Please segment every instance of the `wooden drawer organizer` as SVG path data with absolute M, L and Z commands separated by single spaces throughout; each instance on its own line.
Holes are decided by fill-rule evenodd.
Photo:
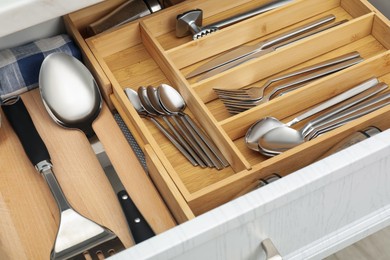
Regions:
M 302 111 L 321 102 L 374 76 L 390 84 L 390 22 L 365 0 L 297 0 L 286 6 L 257 16 L 223 29 L 197 41 L 192 41 L 191 37 L 175 38 L 175 21 L 178 14 L 196 8 L 204 10 L 204 25 L 265 3 L 265 0 L 226 0 L 222 6 L 213 1 L 189 0 L 135 23 L 129 24 L 112 31 L 87 39 L 87 43 L 112 86 L 111 100 L 144 148 L 151 176 L 171 210 L 180 223 L 231 200 L 250 184 L 261 178 L 274 173 L 284 176 L 311 163 L 330 147 L 353 132 L 371 125 L 386 129 L 390 127 L 390 107 L 386 107 L 273 158 L 267 158 L 246 148 L 243 138 L 249 126 L 259 119 L 270 115 L 285 121 Z M 122 90 L 127 87 L 136 89 L 140 86 L 157 85 L 167 83 L 178 89 L 184 97 L 188 106 L 186 110 L 209 134 L 228 159 L 232 166 L 220 171 L 213 169 L 201 169 L 190 165 L 158 131 L 150 121 L 140 118 Z M 365 61 L 359 64 L 311 83 L 300 89 L 240 114 L 231 117 L 213 92 L 212 87 L 236 88 L 260 84 L 273 75 L 347 53 L 358 50 Z M 334 14 L 338 20 L 349 19 L 346 23 L 283 48 L 200 82 L 185 79 L 185 74 L 214 56 L 242 44 L 253 43 L 328 14 Z

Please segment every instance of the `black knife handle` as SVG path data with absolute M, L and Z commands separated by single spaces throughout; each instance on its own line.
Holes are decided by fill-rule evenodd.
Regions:
M 139 243 L 148 239 L 156 235 L 155 234 L 136 206 L 126 191 L 122 190 L 117 193 L 118 198 L 130 228 L 135 243 Z
M 14 130 L 18 137 L 28 157 L 34 166 L 40 162 L 46 160 L 50 161 L 50 156 L 46 146 L 41 138 L 34 125 L 29 113 L 26 108 L 21 98 L 18 96 L 7 99 L 3 102 L 2 107 L 4 113 L 10 124 Z

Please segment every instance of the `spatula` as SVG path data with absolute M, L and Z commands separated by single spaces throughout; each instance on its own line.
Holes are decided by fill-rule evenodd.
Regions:
M 2 108 L 6 117 L 20 140 L 23 147 L 28 157 L 37 170 L 44 178 L 49 187 L 52 194 L 55 199 L 60 212 L 60 222 L 55 242 L 50 255 L 50 259 L 102 259 L 102 257 L 108 257 L 125 248 L 119 238 L 109 229 L 96 223 L 80 214 L 69 204 L 52 170 L 52 166 L 49 153 L 43 141 L 39 135 L 25 106 L 22 100 L 17 96 L 4 100 L 2 104 Z

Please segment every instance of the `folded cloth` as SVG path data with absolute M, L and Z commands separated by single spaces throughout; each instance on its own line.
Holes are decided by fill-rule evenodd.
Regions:
M 73 56 L 81 60 L 81 51 L 68 35 L 64 34 L 49 38 L 38 40 L 21 46 L 0 50 L 0 100 L 1 100 L 14 95 L 18 95 L 22 93 L 35 88 L 38 86 L 40 67 L 45 57 L 54 52 L 63 52 Z

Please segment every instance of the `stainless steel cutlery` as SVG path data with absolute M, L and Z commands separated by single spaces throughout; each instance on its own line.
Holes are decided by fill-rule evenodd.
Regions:
M 139 87 L 137 91 L 128 88 L 124 89 L 126 94 L 133 106 L 137 111 L 140 116 L 151 120 L 154 124 L 164 135 L 182 154 L 193 166 L 208 167 L 215 168 L 219 170 L 229 166 L 229 163 L 213 142 L 208 136 L 184 111 L 185 107 L 185 103 L 179 92 L 167 84 L 162 84 L 156 88 L 152 86 L 144 87 Z M 160 117 L 164 121 L 162 123 L 158 120 Z
M 319 19 L 289 31 L 270 38 L 254 45 L 244 45 L 223 54 L 211 60 L 200 66 L 185 76 L 189 78 L 205 73 L 197 80 L 202 80 L 218 74 L 229 69 L 237 66 L 255 58 L 258 58 L 264 55 L 272 52 L 282 47 L 316 34 L 344 23 L 346 20 L 335 22 L 328 25 L 327 24 L 335 20 L 335 15 L 328 15 Z
M 237 114 L 251 108 L 264 103 L 279 96 L 278 93 L 281 94 L 292 89 L 295 89 L 303 86 L 311 81 L 349 67 L 363 61 L 358 52 L 353 52 L 328 60 L 284 74 L 269 79 L 265 84 L 260 87 L 253 87 L 245 89 L 222 89 L 214 88 L 219 98 L 224 104 L 227 110 L 232 114 Z M 288 81 L 283 81 L 283 84 L 271 86 L 278 81 L 289 79 L 292 78 Z M 266 96 L 265 93 L 268 88 L 272 88 L 271 89 Z
M 220 29 L 244 20 L 254 16 L 274 9 L 287 4 L 294 1 L 292 0 L 275 0 L 271 2 L 258 7 L 247 12 L 241 13 L 236 15 L 202 27 L 203 11 L 200 9 L 191 10 L 177 16 L 176 27 L 176 37 L 183 37 L 192 34 L 194 40 L 195 40 L 210 34 Z

